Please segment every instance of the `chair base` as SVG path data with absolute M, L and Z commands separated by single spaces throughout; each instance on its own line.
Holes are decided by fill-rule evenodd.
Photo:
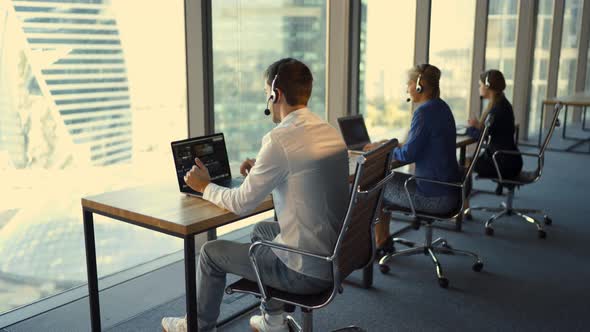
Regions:
M 512 202 L 514 191 L 512 190 L 508 193 L 508 198 L 506 202 L 502 202 L 500 207 L 495 208 L 491 207 L 476 206 L 466 209 L 464 213 L 470 215 L 472 210 L 475 210 L 495 213 L 485 222 L 485 234 L 490 236 L 494 235 L 494 230 L 491 225 L 496 221 L 506 216 L 517 216 L 529 223 L 535 225 L 537 229 L 538 238 L 545 239 L 547 236 L 542 223 L 538 220 L 529 214 L 536 214 L 543 215 L 544 224 L 548 225 L 552 225 L 552 220 L 544 211 L 535 209 L 517 209 L 512 207 Z
M 480 272 L 483 268 L 483 263 L 479 256 L 472 252 L 464 250 L 456 249 L 449 245 L 448 241 L 443 238 L 438 238 L 432 242 L 432 226 L 430 222 L 425 225 L 426 229 L 426 239 L 424 245 L 416 247 L 414 242 L 400 238 L 393 238 L 393 242 L 402 244 L 411 248 L 403 250 L 391 252 L 383 256 L 379 261 L 379 268 L 382 273 L 387 273 L 390 269 L 387 263 L 390 260 L 395 257 L 422 254 L 429 256 L 434 264 L 439 286 L 443 288 L 448 288 L 449 284 L 449 280 L 444 276 L 441 264 L 440 263 L 436 254 L 455 254 L 472 257 L 475 261 L 472 267 L 473 271 Z

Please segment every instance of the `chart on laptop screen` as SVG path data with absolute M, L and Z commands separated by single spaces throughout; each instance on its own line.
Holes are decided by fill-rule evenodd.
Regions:
M 227 160 L 227 155 L 224 140 L 222 136 L 216 136 L 208 138 L 177 144 L 173 147 L 174 151 L 177 175 L 183 190 L 189 188 L 184 181 L 184 177 L 189 170 L 195 165 L 195 158 L 199 158 L 204 163 L 208 170 L 212 181 L 231 177 L 230 176 L 229 164 Z

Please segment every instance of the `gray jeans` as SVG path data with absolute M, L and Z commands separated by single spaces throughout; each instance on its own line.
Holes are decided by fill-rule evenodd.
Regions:
M 460 194 L 458 191 L 456 195 L 436 196 L 430 197 L 422 195 L 417 189 L 415 180 L 408 183 L 408 190 L 413 200 L 414 207 L 416 211 L 420 211 L 425 213 L 438 214 L 445 214 L 457 208 L 460 201 Z M 412 175 L 401 173 L 395 173 L 393 180 L 387 183 L 384 188 L 383 199 L 383 206 L 394 210 L 403 211 L 411 211 L 410 204 L 404 186 L 404 182 Z
M 245 278 L 252 281 L 256 281 L 256 276 L 248 254 L 250 244 L 234 242 L 225 240 L 214 240 L 204 244 L 201 250 L 199 262 L 197 269 L 197 308 L 199 331 L 210 331 L 214 329 L 220 312 L 220 307 L 226 284 L 226 274 L 231 273 Z M 307 294 L 317 293 L 330 287 L 332 283 L 304 275 L 290 269 L 267 247 L 258 247 L 257 252 L 257 261 L 263 284 L 274 288 L 292 293 Z M 261 222 L 254 226 L 251 236 L 251 241 L 266 240 L 272 241 L 280 231 L 278 222 Z M 283 312 L 283 304 L 275 300 L 271 300 L 261 305 L 261 310 L 269 314 L 279 314 Z

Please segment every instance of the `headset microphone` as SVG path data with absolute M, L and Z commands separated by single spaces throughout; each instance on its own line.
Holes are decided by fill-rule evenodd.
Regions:
M 411 100 L 411 98 L 407 98 L 406 101 L 406 102 L 410 102 Z
M 269 99 L 267 101 L 266 109 L 264 110 L 264 114 L 267 116 L 271 114 L 271 112 L 269 108 L 269 105 L 270 101 L 274 101 L 272 102 L 275 103 L 277 102 L 277 90 L 275 86 L 275 84 L 278 78 L 278 72 L 280 69 L 280 65 L 278 71 L 277 69 L 277 74 L 275 75 L 271 84 L 271 91 Z
M 269 102 L 273 99 L 272 95 L 271 98 L 270 96 L 267 102 L 266 109 L 265 108 L 264 113 L 267 117 L 268 116 L 272 113 L 271 112 L 269 108 Z

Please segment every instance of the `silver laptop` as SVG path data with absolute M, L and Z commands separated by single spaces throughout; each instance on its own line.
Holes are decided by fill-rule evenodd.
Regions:
M 212 182 L 218 185 L 229 188 L 239 187 L 245 178 L 232 178 L 224 137 L 223 133 L 187 139 L 173 142 L 171 144 L 178 182 L 181 192 L 193 196 L 202 197 L 202 193 L 196 191 L 191 188 L 185 183 L 184 178 L 186 174 L 195 164 L 195 158 L 199 158 L 206 166 L 209 172 Z
M 362 153 L 363 147 L 367 144 L 371 143 L 369 135 L 362 115 L 353 115 L 355 116 L 350 116 L 338 118 L 338 122 L 340 129 L 341 133 L 346 144 L 348 149 L 353 152 L 357 152 Z

